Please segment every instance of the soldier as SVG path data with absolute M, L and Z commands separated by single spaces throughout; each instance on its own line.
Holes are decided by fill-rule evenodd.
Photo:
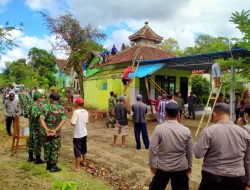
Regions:
M 110 93 L 110 97 L 108 101 L 108 106 L 109 104 L 108 109 L 108 115 L 109 117 L 107 122 L 106 123 L 107 128 L 109 128 L 109 125 L 110 123 L 113 129 L 115 126 L 115 117 L 113 113 L 114 108 L 116 104 L 116 100 L 114 96 L 114 92 L 112 90 Z
M 26 90 L 25 90 L 23 94 L 23 102 L 24 108 L 23 106 L 24 112 L 24 117 L 27 118 L 28 118 L 29 110 L 29 108 L 30 110 L 29 105 L 31 105 L 31 99 L 29 95 Z
M 41 160 L 41 147 L 44 141 L 45 133 L 44 129 L 42 127 L 41 129 L 40 120 L 40 116 L 43 104 L 41 103 L 43 94 L 38 91 L 36 91 L 33 96 L 34 103 L 33 101 L 30 107 L 30 124 L 32 127 L 33 131 L 32 131 L 34 151 L 35 158 L 36 158 L 34 162 L 36 164 L 43 164 L 44 162 L 45 161 Z
M 30 162 L 36 161 L 35 160 L 35 159 L 33 155 L 35 154 L 33 154 L 34 152 L 34 136 L 33 138 L 34 130 L 34 124 L 32 124 L 31 117 L 32 109 L 31 111 L 32 106 L 34 103 L 32 99 L 31 99 L 29 103 L 29 106 L 28 104 L 26 109 L 28 109 L 27 114 L 28 112 L 29 126 L 29 132 L 28 147 L 28 154 L 29 156 L 27 161 Z
M 41 112 L 40 119 L 43 128 L 45 129 L 46 133 L 46 137 L 44 146 L 45 150 L 45 159 L 47 163 L 47 170 L 50 170 L 50 172 L 54 172 L 61 171 L 61 169 L 56 166 L 57 162 L 58 162 L 59 152 L 61 145 L 61 128 L 64 124 L 65 122 L 66 116 L 64 112 L 64 108 L 58 103 L 59 95 L 57 94 L 51 94 L 50 97 L 50 104 L 45 105 L 43 111 Z
M 21 116 L 24 115 L 24 98 L 23 89 L 21 89 L 19 94 L 18 95 L 19 102 L 20 108 Z

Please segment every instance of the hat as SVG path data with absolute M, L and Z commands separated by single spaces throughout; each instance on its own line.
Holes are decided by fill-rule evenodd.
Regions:
M 83 105 L 84 103 L 84 99 L 82 98 L 76 98 L 74 102 L 79 105 Z
M 175 115 L 179 113 L 179 107 L 176 103 L 172 102 L 170 102 L 166 104 L 166 112 L 171 115 L 171 114 Z
M 141 94 L 138 94 L 136 98 L 138 100 L 143 100 L 143 98 Z
M 120 96 L 119 99 L 121 101 L 125 101 L 125 96 Z
M 34 100 L 36 100 L 42 97 L 43 95 L 41 92 L 37 91 L 35 91 L 33 97 Z

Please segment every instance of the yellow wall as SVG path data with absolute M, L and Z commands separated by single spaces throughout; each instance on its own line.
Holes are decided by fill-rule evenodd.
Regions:
M 120 78 L 119 75 L 123 70 L 124 72 L 124 68 L 122 69 L 115 69 L 111 71 L 103 71 L 103 72 L 96 75 L 102 79 L 94 79 L 94 77 L 84 82 L 84 93 L 85 105 L 87 108 L 91 108 L 103 111 L 107 111 L 108 107 L 108 101 L 110 94 L 109 96 L 110 91 L 113 91 L 120 96 L 123 94 L 124 87 Z M 180 77 L 188 77 L 189 79 L 189 92 L 191 89 L 191 72 L 189 71 L 173 70 L 164 68 L 158 71 L 151 76 L 154 80 L 155 76 L 155 75 L 159 75 L 176 76 L 176 89 L 180 89 Z M 133 88 L 139 88 L 139 79 L 137 78 L 131 83 L 130 87 Z M 129 103 L 130 101 L 131 96 L 136 96 L 136 94 L 132 94 L 130 95 L 130 88 L 128 88 L 126 92 L 127 97 Z M 102 90 L 102 85 L 103 83 L 107 83 L 107 90 Z M 115 79 L 110 78 L 115 75 L 117 75 Z

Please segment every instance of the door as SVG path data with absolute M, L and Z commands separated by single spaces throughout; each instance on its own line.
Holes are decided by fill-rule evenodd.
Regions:
M 183 100 L 184 98 L 184 103 L 186 104 L 187 103 L 188 91 L 188 77 L 180 77 L 180 91 L 182 95 Z
M 165 91 L 169 94 L 173 94 L 173 95 L 175 94 L 176 86 L 176 77 L 174 76 L 160 75 L 156 75 L 155 78 L 155 82 Z M 155 92 L 155 98 L 157 98 L 160 94 L 156 89 Z

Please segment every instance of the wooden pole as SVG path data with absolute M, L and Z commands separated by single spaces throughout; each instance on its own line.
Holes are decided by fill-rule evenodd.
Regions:
M 148 101 L 150 98 L 150 93 L 149 89 L 148 80 L 146 76 L 145 79 L 145 83 L 147 94 Z M 150 103 L 150 109 L 153 116 L 153 108 L 151 102 Z

